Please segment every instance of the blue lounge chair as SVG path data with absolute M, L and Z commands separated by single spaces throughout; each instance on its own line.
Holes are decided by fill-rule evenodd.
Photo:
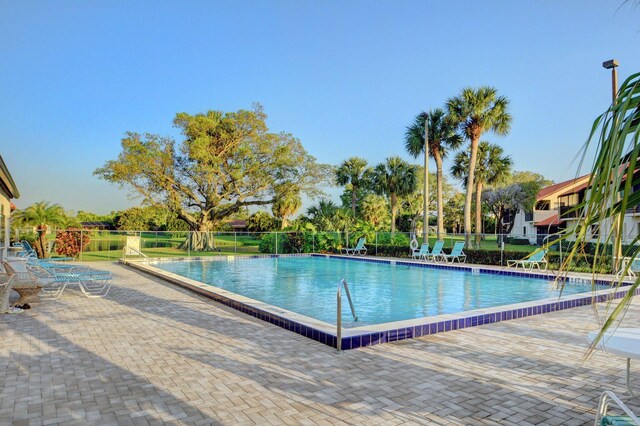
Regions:
M 465 243 L 462 241 L 457 241 L 454 245 L 450 254 L 443 253 L 440 258 L 447 263 L 452 263 L 456 261 L 460 263 L 466 263 L 466 255 L 463 251 Z
M 640 418 L 633 413 L 612 391 L 604 391 L 601 395 L 595 420 L 594 426 L 627 426 L 640 425 Z M 622 416 L 618 415 L 608 415 L 607 412 L 611 404 L 617 406 L 617 408 L 626 414 Z
M 431 252 L 424 257 L 425 261 L 438 261 L 443 253 L 442 250 L 444 245 L 444 241 L 443 240 L 439 240 L 434 243 L 434 246 Z
M 342 250 L 345 254 L 350 255 L 348 254 L 357 255 L 355 254 L 362 255 L 366 255 L 367 249 L 364 245 L 366 241 L 364 237 L 359 239 L 357 244 L 355 247 L 351 248 L 343 248 Z
M 27 257 L 30 259 L 36 259 L 37 261 L 38 257 L 37 252 L 33 249 L 29 242 L 25 240 L 22 240 L 21 243 L 25 251 L 25 257 Z M 74 258 L 70 257 L 55 257 L 57 258 L 53 258 L 47 259 L 50 261 L 68 261 L 75 260 Z
M 540 270 L 541 269 L 540 265 L 544 263 L 544 269 L 546 270 L 548 266 L 548 263 L 545 257 L 547 250 L 541 250 L 534 253 L 526 259 L 512 260 L 507 260 L 507 267 L 522 267 L 526 271 L 533 271 L 534 267 L 536 267 Z
M 107 295 L 110 289 L 113 277 L 111 273 L 92 269 L 85 267 L 73 267 L 69 269 L 59 270 L 51 268 L 46 268 L 34 262 L 29 262 L 27 265 L 27 271 L 35 277 L 38 283 L 42 285 L 42 295 L 49 298 L 56 299 L 60 297 L 67 286 L 73 284 L 77 284 L 82 292 L 89 298 L 103 297 Z
M 421 249 L 412 250 L 412 258 L 415 259 L 421 259 L 424 257 L 426 260 L 426 257 L 429 253 L 429 244 L 427 243 L 423 243 L 420 248 Z

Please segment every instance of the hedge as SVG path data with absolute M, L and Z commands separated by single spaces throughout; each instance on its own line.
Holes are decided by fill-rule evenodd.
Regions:
M 532 253 L 528 251 L 515 251 L 503 252 L 501 257 L 501 250 L 481 250 L 465 249 L 464 252 L 467 256 L 466 262 L 471 263 L 485 265 L 502 265 L 506 265 L 508 260 L 515 260 L 527 258 Z M 403 247 L 384 245 L 377 245 L 377 255 L 390 257 L 411 258 L 411 252 L 407 247 Z M 576 256 L 572 262 L 568 269 L 572 271 L 577 271 L 588 272 L 592 270 L 594 260 L 594 256 L 590 254 Z M 598 266 L 598 273 L 611 273 L 611 266 L 609 257 L 601 257 L 602 261 Z M 547 258 L 550 268 L 558 269 L 560 264 L 560 256 L 555 254 L 549 255 L 548 253 Z M 372 247 L 368 253 L 372 255 L 376 254 L 376 250 Z M 566 254 L 562 259 L 566 259 Z

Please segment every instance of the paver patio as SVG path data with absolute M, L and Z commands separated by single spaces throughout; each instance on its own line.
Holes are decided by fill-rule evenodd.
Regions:
M 328 347 L 116 264 L 100 263 L 94 266 L 114 272 L 114 286 L 106 299 L 88 299 L 77 292 L 66 292 L 59 301 L 46 301 L 21 314 L 0 316 L 0 424 L 250 424 L 458 424 L 579 425 L 592 423 L 599 394 L 606 388 L 614 391 L 639 412 L 640 400 L 625 393 L 625 359 L 597 353 L 583 363 L 586 333 L 598 327 L 592 307 L 583 307 L 339 353 Z M 640 301 L 635 301 L 624 322 L 631 327 L 640 321 Z M 640 366 L 633 373 L 634 385 L 640 388 Z

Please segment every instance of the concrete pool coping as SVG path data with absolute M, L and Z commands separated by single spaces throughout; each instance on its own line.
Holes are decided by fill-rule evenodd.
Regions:
M 198 294 L 275 325 L 335 348 L 337 347 L 337 329 L 335 325 L 306 316 L 179 275 L 156 268 L 148 263 L 183 261 L 231 261 L 261 258 L 297 257 L 321 257 L 418 267 L 469 271 L 473 273 L 494 274 L 549 280 L 555 279 L 556 275 L 551 271 L 529 272 L 506 268 L 488 267 L 488 265 L 426 263 L 418 261 L 367 256 L 352 256 L 321 254 L 287 254 L 279 255 L 222 256 L 208 257 L 121 259 L 122 263 L 177 285 Z M 345 350 L 418 337 L 540 314 L 622 298 L 626 293 L 625 288 L 615 287 L 599 290 L 537 300 L 455 313 L 342 329 L 341 338 L 341 348 Z M 594 282 L 599 285 L 610 285 L 618 280 L 611 276 L 604 279 L 588 278 L 583 275 L 568 274 L 565 283 L 589 283 Z M 630 285 L 631 281 L 625 280 L 622 285 Z M 640 294 L 640 288 L 634 294 Z

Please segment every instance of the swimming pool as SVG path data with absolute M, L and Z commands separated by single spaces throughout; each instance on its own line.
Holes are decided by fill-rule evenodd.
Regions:
M 553 287 L 553 274 L 545 271 L 532 273 L 497 268 L 461 265 L 426 264 L 422 262 L 336 255 L 303 254 L 299 255 L 224 256 L 209 258 L 121 260 L 128 265 L 252 316 L 335 348 L 345 350 L 429 335 L 572 308 L 623 297 L 627 290 L 609 288 L 610 281 L 599 279 L 594 293 L 590 279 L 568 277 L 561 298 Z M 351 317 L 347 302 L 343 300 L 342 327 L 336 327 L 336 295 L 339 281 L 344 278 L 349 282 L 358 319 L 356 323 Z
M 325 257 L 281 257 L 277 258 L 245 259 L 239 257 L 227 262 L 204 260 L 151 263 L 160 269 L 331 324 L 336 324 L 336 293 L 338 283 L 344 278 L 348 283 L 358 318 L 357 322 L 353 320 L 345 300 L 341 324 L 346 328 L 386 323 L 507 305 L 560 296 L 553 282 L 528 277 L 478 273 L 474 274 L 468 270 L 427 268 L 404 264 L 389 264 L 355 261 L 348 259 Z M 566 286 L 563 294 L 573 294 L 591 291 L 591 284 L 578 283 Z

